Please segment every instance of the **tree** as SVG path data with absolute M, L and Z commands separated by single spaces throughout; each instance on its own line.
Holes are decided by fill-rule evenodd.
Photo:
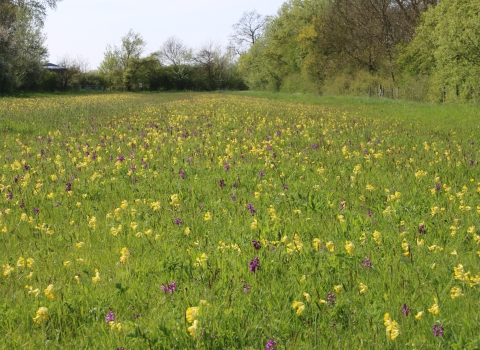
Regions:
M 193 59 L 201 80 L 203 81 L 204 85 L 199 88 L 203 90 L 215 90 L 221 88 L 224 82 L 228 64 L 228 53 L 223 53 L 220 46 L 211 41 L 203 44 L 195 54 Z
M 120 47 L 113 45 L 108 45 L 104 54 L 104 58 L 98 69 L 100 74 L 110 87 L 115 90 L 121 90 L 124 88 L 123 77 L 124 73 L 132 59 L 139 59 L 144 50 L 146 43 L 140 34 L 133 32 L 133 30 L 129 30 L 127 34 L 120 39 L 122 43 Z
M 425 75 L 430 78 L 429 87 L 430 98 L 436 101 L 453 98 L 467 99 L 472 98 L 470 86 L 478 89 L 478 82 L 480 78 L 480 43 L 478 39 L 480 35 L 480 24 L 478 19 L 480 15 L 480 0 L 443 0 L 439 5 L 426 11 L 411 43 L 404 47 L 397 61 L 398 65 L 402 68 L 405 73 L 411 76 Z M 442 96 L 441 91 L 446 87 L 450 90 L 449 96 Z
M 58 82 L 62 90 L 66 90 L 72 86 L 74 79 L 81 75 L 81 71 L 80 62 L 76 59 L 74 59 L 67 55 L 65 55 L 57 61 L 58 65 L 63 68 L 58 74 Z
M 191 49 L 184 45 L 182 41 L 174 36 L 167 39 L 162 45 L 160 49 L 156 54 L 161 63 L 167 66 L 172 66 L 173 72 L 175 76 L 176 80 L 182 80 L 188 77 L 188 73 L 190 70 L 188 66 L 192 61 L 193 57 L 193 53 Z
M 232 26 L 234 31 L 230 36 L 230 45 L 236 54 L 241 55 L 247 52 L 250 47 L 263 35 L 267 19 L 266 17 L 257 13 L 256 10 L 244 12 L 242 16 L 238 22 Z
M 56 4 L 59 0 L 2 0 L 0 3 L 0 91 L 8 91 L 15 88 L 31 88 L 37 83 L 42 74 L 42 61 L 46 58 L 47 50 L 44 45 L 44 37 L 41 31 L 46 14 L 47 8 L 55 8 Z

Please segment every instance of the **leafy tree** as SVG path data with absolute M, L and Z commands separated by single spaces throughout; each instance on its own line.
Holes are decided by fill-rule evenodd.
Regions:
M 430 77 L 430 99 L 440 101 L 445 97 L 449 99 L 456 98 L 467 99 L 471 97 L 470 87 L 480 88 L 478 84 L 480 76 L 480 43 L 478 39 L 480 35 L 480 0 L 443 0 L 439 5 L 426 12 L 416 32 L 415 37 L 411 43 L 403 48 L 402 52 L 397 62 L 404 72 L 410 76 L 425 75 Z M 448 96 L 442 96 L 441 92 L 445 86 L 450 92 Z

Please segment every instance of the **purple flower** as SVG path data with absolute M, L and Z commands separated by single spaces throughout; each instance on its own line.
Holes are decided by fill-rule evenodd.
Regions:
M 9 192 L 7 195 L 7 197 L 10 201 L 13 197 L 13 196 L 12 192 Z
M 420 224 L 422 225 L 419 225 L 418 230 L 418 232 L 422 234 L 426 234 L 427 232 L 426 228 L 424 224 Z
M 366 210 L 368 211 L 366 213 L 368 217 L 371 217 L 372 213 L 370 210 Z
M 327 297 L 327 306 L 332 306 L 336 304 L 336 295 L 330 292 L 328 292 Z
M 288 185 L 284 183 L 282 186 L 284 190 L 285 190 L 289 189 L 289 186 Z
M 437 337 L 442 337 L 444 334 L 444 327 L 441 325 L 435 324 L 433 327 L 432 331 L 436 338 Z
M 220 179 L 219 181 L 219 185 L 222 189 L 225 185 L 225 181 L 222 179 Z
M 21 202 L 19 205 L 20 208 L 24 208 L 25 206 L 24 202 Z
M 136 319 L 142 316 L 142 314 L 138 313 L 136 313 L 133 317 L 133 319 Z
M 256 212 L 256 211 L 251 203 L 250 202 L 247 206 L 247 208 L 250 212 L 252 216 L 254 216 Z
M 269 339 L 265 347 L 266 350 L 276 350 L 276 347 L 277 341 L 270 339 Z
M 169 283 L 171 284 L 162 284 L 161 288 L 166 294 L 169 293 L 174 293 L 172 292 L 176 290 L 176 283 L 174 282 Z
M 408 316 L 411 310 L 408 306 L 404 303 L 402 307 L 402 310 L 401 310 L 404 316 Z
M 338 209 L 342 210 L 344 209 L 346 204 L 346 200 L 344 199 L 342 199 L 340 203 L 340 208 Z
M 132 180 L 133 183 L 136 183 L 138 181 L 136 177 L 133 177 Z
M 251 287 L 250 284 L 245 284 L 243 288 L 243 290 L 245 293 L 249 291 Z
M 115 313 L 112 311 L 111 311 L 106 315 L 105 319 L 105 322 L 108 323 L 114 321 L 115 321 Z
M 183 170 L 179 170 L 178 173 L 181 179 L 184 179 L 185 178 L 185 174 Z
M 366 270 L 368 266 L 369 267 L 372 268 L 372 263 L 370 259 L 368 258 L 366 258 L 363 263 L 363 269 Z
M 231 200 L 234 202 L 236 202 L 237 198 L 236 198 L 235 194 L 232 194 L 231 196 Z
M 441 184 L 440 183 L 436 183 L 435 188 L 436 191 L 440 191 L 441 189 Z
M 255 273 L 257 269 L 260 269 L 259 261 L 258 257 L 256 257 L 250 262 L 249 267 L 250 271 L 253 273 Z
M 258 178 L 260 179 L 264 177 L 263 176 L 266 174 L 262 171 L 264 170 L 260 170 L 258 174 Z
M 131 165 L 129 168 L 132 172 L 136 171 L 136 166 L 135 165 Z
M 226 162 L 224 162 L 224 167 L 226 171 L 228 171 L 230 167 L 228 163 Z
M 261 245 L 259 241 L 255 240 L 252 240 L 252 244 L 255 250 L 257 250 L 261 249 Z
M 24 167 L 24 168 L 27 172 L 30 168 L 28 164 L 25 164 Z
M 71 186 L 72 186 L 70 182 L 69 181 L 66 185 L 66 192 L 70 191 L 71 190 Z
M 34 212 L 35 214 L 39 213 L 39 208 L 35 207 L 34 208 Z
M 125 159 L 126 158 L 122 155 L 119 155 L 117 158 L 118 161 L 123 162 Z
M 175 218 L 174 221 L 175 225 L 179 225 L 178 226 L 182 225 L 182 220 L 179 218 Z
M 237 183 L 236 182 L 232 184 L 232 188 L 237 188 Z

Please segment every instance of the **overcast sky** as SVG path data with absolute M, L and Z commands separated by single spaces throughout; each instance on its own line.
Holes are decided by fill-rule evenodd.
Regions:
M 103 54 L 108 43 L 119 46 L 121 37 L 131 29 L 141 34 L 147 43 L 146 53 L 155 52 L 168 37 L 175 36 L 179 38 L 187 45 L 193 48 L 199 47 L 204 42 L 213 41 L 225 46 L 228 42 L 228 37 L 232 30 L 232 25 L 237 22 L 245 11 L 257 10 L 261 15 L 275 15 L 282 4 L 284 0 L 125 0 L 64 0 L 58 3 L 56 11 L 49 11 L 44 29 L 47 38 L 46 42 L 49 52 L 49 62 L 56 63 L 60 57 L 67 55 L 73 58 L 80 56 L 88 60 L 91 69 L 96 69 L 103 59 Z

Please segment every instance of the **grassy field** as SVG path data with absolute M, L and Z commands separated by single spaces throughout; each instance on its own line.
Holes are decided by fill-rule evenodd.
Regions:
M 480 168 L 478 106 L 429 105 L 390 100 L 245 93 L 98 94 L 75 96 L 42 96 L 0 99 L 1 166 L 0 171 L 0 294 L 0 348 L 151 349 L 475 349 L 480 347 Z

